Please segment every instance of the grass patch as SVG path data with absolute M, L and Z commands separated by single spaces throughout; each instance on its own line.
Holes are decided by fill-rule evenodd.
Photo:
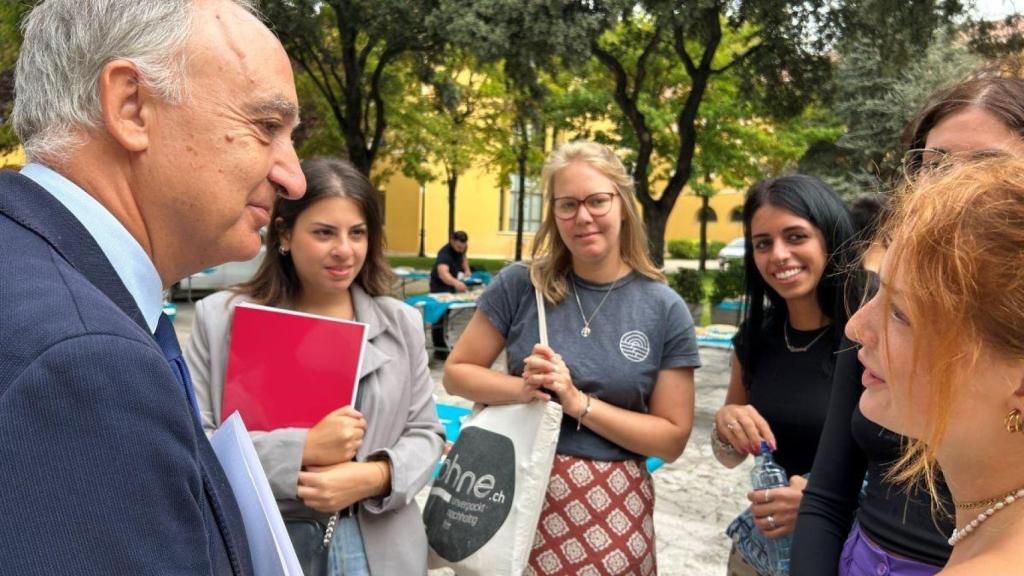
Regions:
M 434 257 L 402 256 L 388 256 L 387 258 L 392 267 L 409 267 L 415 269 L 429 271 L 433 266 L 435 259 Z M 508 261 L 501 259 L 494 259 L 472 258 L 469 259 L 471 268 L 487 271 L 493 274 L 497 272 L 507 265 Z

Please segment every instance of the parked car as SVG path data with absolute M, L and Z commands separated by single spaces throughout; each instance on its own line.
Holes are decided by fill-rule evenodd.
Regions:
M 745 255 L 745 239 L 741 237 L 732 240 L 720 250 L 717 257 L 720 269 L 727 268 L 730 260 L 738 259 L 742 260 Z
M 265 246 L 261 246 L 259 253 L 252 259 L 240 262 L 231 262 L 209 268 L 188 277 L 173 286 L 170 292 L 171 299 L 187 299 L 191 301 L 194 297 L 211 293 L 248 280 L 254 275 L 265 255 L 266 250 Z

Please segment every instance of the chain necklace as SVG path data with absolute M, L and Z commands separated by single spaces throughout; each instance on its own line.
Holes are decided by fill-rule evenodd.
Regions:
M 948 541 L 950 546 L 954 546 L 965 538 L 982 525 L 991 516 L 1017 501 L 1024 499 L 1024 488 L 1023 488 L 1007 495 L 993 504 L 984 511 L 980 513 L 978 517 L 965 525 L 963 529 L 954 529 Z
M 828 332 L 827 326 L 810 342 L 804 346 L 800 347 L 796 347 L 791 344 L 789 339 L 788 330 L 789 324 L 787 319 L 784 325 L 784 338 L 786 347 L 790 352 L 797 353 L 805 352 L 808 350 L 820 339 Z
M 580 332 L 581 337 L 588 338 L 591 332 L 590 325 L 611 293 L 614 289 L 621 278 L 616 279 L 608 289 L 589 319 L 585 315 L 578 292 L 578 288 L 574 274 L 570 274 L 573 285 L 575 297 L 584 325 Z
M 989 508 L 1011 496 L 1017 496 L 1017 493 L 1024 489 L 1016 489 L 996 497 L 977 501 L 962 503 L 955 503 L 955 510 L 967 510 L 979 508 Z

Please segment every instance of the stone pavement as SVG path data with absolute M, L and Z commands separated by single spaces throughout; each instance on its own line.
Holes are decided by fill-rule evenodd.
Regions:
M 696 397 L 694 425 L 690 440 L 682 456 L 675 462 L 664 466 L 654 474 L 656 489 L 655 520 L 659 574 L 663 576 L 724 576 L 729 544 L 723 529 L 745 506 L 745 495 L 748 490 L 750 461 L 730 471 L 719 464 L 712 455 L 709 437 L 714 414 L 724 401 L 729 375 L 729 352 L 702 347 L 701 352 L 703 367 L 696 372 Z M 176 329 L 183 346 L 189 335 L 193 313 L 192 304 L 179 302 Z M 441 363 L 431 361 L 431 370 L 440 402 L 468 405 L 465 400 L 447 395 L 441 384 Z M 432 571 L 430 576 L 441 576 L 447 571 Z M 499 358 L 495 368 L 503 367 L 503 359 Z M 421 505 L 425 498 L 425 490 L 420 499 Z

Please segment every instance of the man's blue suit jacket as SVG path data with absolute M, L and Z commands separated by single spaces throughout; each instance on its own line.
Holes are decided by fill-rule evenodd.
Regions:
M 206 438 L 194 419 L 185 396 L 133 300 L 97 244 L 78 221 L 44 189 L 15 172 L 0 172 L 0 575 L 252 575 L 251 558 L 236 501 Z

